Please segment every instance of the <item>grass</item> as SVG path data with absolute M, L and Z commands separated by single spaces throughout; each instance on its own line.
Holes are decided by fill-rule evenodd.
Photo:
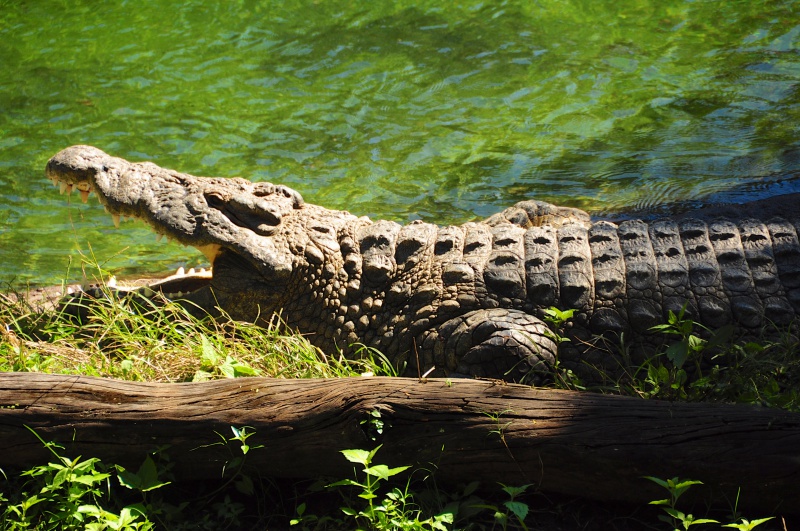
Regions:
M 696 483 L 692 480 L 649 478 L 670 490 L 670 498 L 650 507 L 612 505 L 547 495 L 528 485 L 461 485 L 444 492 L 437 487 L 434 470 L 407 470 L 378 464 L 378 448 L 348 450 L 342 457 L 362 467 L 351 477 L 318 482 L 275 482 L 238 473 L 247 453 L 260 450 L 246 445 L 251 432 L 233 427 L 233 435 L 220 442 L 241 447 L 239 461 L 229 463 L 226 478 L 189 487 L 170 474 L 168 454 L 142 456 L 142 464 L 136 472 L 90 458 L 65 457 L 54 444 L 42 441 L 55 458 L 16 477 L 0 478 L 0 507 L 3 529 L 267 529 L 292 527 L 299 529 L 685 529 L 701 525 L 720 528 L 720 520 L 737 529 L 782 529 L 782 522 L 763 515 L 748 521 L 733 506 L 727 515 L 693 514 L 677 504 L 676 489 L 686 489 Z M 348 377 L 364 374 L 394 375 L 393 367 L 378 353 L 365 347 L 357 361 L 324 355 L 302 336 L 284 336 L 277 318 L 266 328 L 240 322 L 199 319 L 174 302 L 160 305 L 111 297 L 89 305 L 79 324 L 71 313 L 34 307 L 23 297 L 8 293 L 0 297 L 0 370 L 80 374 L 139 381 L 180 382 L 251 376 L 287 378 Z M 682 314 L 675 315 L 657 331 L 665 336 L 664 351 L 603 385 L 601 390 L 650 398 L 735 401 L 799 410 L 800 371 L 796 341 L 728 343 L 699 328 Z M 561 371 L 556 381 L 560 387 L 583 388 L 568 371 Z M 554 337 L 571 315 L 561 312 L 550 314 Z M 387 428 L 378 415 L 368 421 L 377 433 Z M 502 422 L 498 418 L 498 431 L 502 438 Z
M 301 336 L 281 334 L 279 316 L 267 327 L 240 322 L 197 318 L 174 301 L 158 305 L 148 302 L 112 298 L 100 299 L 86 306 L 87 311 L 80 322 L 65 310 L 49 311 L 33 307 L 24 296 L 5 295 L 0 302 L 0 371 L 27 371 L 86 375 L 138 381 L 167 382 L 199 381 L 220 377 L 263 376 L 282 378 L 347 377 L 369 372 L 384 375 L 395 375 L 391 366 L 379 352 L 364 347 L 356 360 L 326 355 Z

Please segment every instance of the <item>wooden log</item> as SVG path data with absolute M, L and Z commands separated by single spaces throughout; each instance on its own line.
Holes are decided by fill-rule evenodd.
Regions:
M 25 426 L 31 426 L 42 438 L 65 445 L 65 455 L 97 456 L 106 462 L 136 467 L 147 453 L 165 445 L 179 478 L 217 478 L 238 449 L 221 446 L 216 432 L 230 436 L 230 426 L 251 426 L 256 433 L 247 443 L 264 446 L 247 454 L 247 465 L 263 475 L 278 477 L 352 477 L 354 467 L 338 453 L 344 449 L 375 447 L 367 432 L 371 412 L 379 411 L 384 427 L 376 460 L 391 466 L 412 465 L 435 469 L 438 481 L 473 481 L 518 485 L 534 483 L 543 490 L 606 500 L 646 502 L 666 494 L 641 476 L 694 478 L 705 482 L 703 494 L 735 498 L 738 486 L 742 488 L 741 501 L 773 513 L 800 511 L 800 415 L 766 408 L 716 404 L 678 403 L 556 390 L 544 390 L 486 380 L 371 378 L 292 380 L 247 378 L 187 384 L 138 383 L 88 377 L 26 373 L 0 373 L 0 468 L 10 471 L 52 458 Z

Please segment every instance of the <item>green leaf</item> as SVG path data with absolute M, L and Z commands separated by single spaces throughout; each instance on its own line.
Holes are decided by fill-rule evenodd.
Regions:
M 698 336 L 694 335 L 690 335 L 687 339 L 688 339 L 688 345 L 692 352 L 698 352 L 702 351 L 705 347 L 706 341 Z
M 670 346 L 666 351 L 666 355 L 676 368 L 681 368 L 687 359 L 689 350 L 687 342 L 681 341 Z
M 81 484 L 90 486 L 102 481 L 111 475 L 110 474 L 104 473 L 96 473 L 89 475 L 83 475 L 77 476 L 73 478 L 73 482 Z
M 158 471 L 155 463 L 152 458 L 148 454 L 136 473 L 132 473 L 128 471 L 123 467 L 116 465 L 117 471 L 117 476 L 120 484 L 130 489 L 146 492 L 162 487 L 170 483 L 160 481 L 158 477 Z
M 54 488 L 56 488 L 63 484 L 68 479 L 70 471 L 65 468 L 63 468 L 57 472 L 52 481 L 50 485 Z
M 684 493 L 690 486 L 697 485 L 702 485 L 703 483 L 702 481 L 694 480 L 681 480 L 677 478 L 673 478 L 671 481 L 674 488 L 678 494 Z
M 480 482 L 478 481 L 474 481 L 466 485 L 463 492 L 463 497 L 467 497 L 472 494 L 476 491 L 480 484 Z
M 197 370 L 192 378 L 192 382 L 200 382 L 209 380 L 213 378 L 213 374 L 209 372 L 202 370 Z
M 77 512 L 90 515 L 98 515 L 103 512 L 95 505 L 86 505 L 82 505 L 77 508 Z
M 517 487 L 504 485 L 505 484 L 500 483 L 502 490 L 508 494 L 509 496 L 513 498 L 523 493 L 534 484 L 528 484 Z
M 357 487 L 366 488 L 366 486 L 361 484 L 354 480 L 350 479 L 345 479 L 326 485 L 326 489 L 327 488 L 342 486 L 353 486 Z
M 383 480 L 387 480 L 388 478 L 400 473 L 409 468 L 409 466 L 403 466 L 390 469 L 388 466 L 381 464 L 370 467 L 366 467 L 364 470 L 365 473 L 372 476 L 377 477 Z
M 254 484 L 251 478 L 246 475 L 242 475 L 239 480 L 235 482 L 235 486 L 236 490 L 243 494 L 250 496 L 255 492 Z
M 681 520 L 682 521 L 686 519 L 686 515 L 682 512 L 678 510 L 671 507 L 667 507 L 662 509 L 670 516 L 675 519 Z
M 660 325 L 655 325 L 650 327 L 649 329 L 650 331 L 667 333 L 676 333 L 672 329 L 672 325 L 670 324 L 658 324 Z
M 134 515 L 130 507 L 126 507 L 121 510 L 117 524 L 113 529 L 123 529 L 129 526 L 137 520 L 138 515 Z
M 676 371 L 674 381 L 671 386 L 674 389 L 682 389 L 685 384 L 687 380 L 687 373 L 682 369 L 678 369 L 680 370 Z
M 216 350 L 204 333 L 200 335 L 201 341 L 201 359 L 203 368 L 215 367 L 220 361 L 220 357 Z
M 521 522 L 525 520 L 529 511 L 529 506 L 525 503 L 514 501 L 507 501 L 503 503 L 519 520 Z
M 359 464 L 368 465 L 370 461 L 371 457 L 370 452 L 365 450 L 355 449 L 351 449 L 349 450 L 342 450 L 341 452 L 348 461 Z
M 260 374 L 258 370 L 251 367 L 245 364 L 237 362 L 238 363 L 233 364 L 234 373 L 234 377 L 250 377 L 257 376 Z
M 235 378 L 235 369 L 233 365 L 233 359 L 229 356 L 227 356 L 225 362 L 221 365 L 219 367 L 220 372 L 227 378 Z

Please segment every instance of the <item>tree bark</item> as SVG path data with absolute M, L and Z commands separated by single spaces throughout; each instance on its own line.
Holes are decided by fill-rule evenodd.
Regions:
M 792 512 L 800 509 L 800 415 L 759 407 L 696 403 L 675 403 L 606 395 L 542 389 L 485 380 L 370 378 L 291 380 L 252 378 L 181 384 L 138 383 L 88 377 L 24 373 L 0 373 L 0 465 L 6 472 L 53 459 L 25 425 L 35 430 L 46 441 L 56 441 L 65 447 L 62 455 L 101 458 L 104 462 L 136 467 L 148 453 L 165 446 L 178 478 L 219 478 L 226 463 L 241 454 L 237 446 L 218 445 L 221 434 L 231 437 L 230 426 L 249 426 L 256 432 L 247 442 L 254 447 L 247 455 L 247 467 L 265 476 L 293 478 L 329 476 L 339 479 L 353 476 L 353 467 L 338 451 L 382 445 L 375 463 L 419 466 L 434 470 L 439 482 L 480 480 L 486 484 L 536 484 L 542 490 L 606 500 L 646 502 L 667 494 L 642 476 L 691 478 L 706 483 L 694 493 L 734 499 L 741 486 L 741 502 L 770 511 Z M 383 433 L 369 432 L 373 411 L 380 411 Z

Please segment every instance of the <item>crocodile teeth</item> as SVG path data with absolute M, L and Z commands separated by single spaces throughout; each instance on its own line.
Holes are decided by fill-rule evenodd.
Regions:
M 185 270 L 182 266 L 178 268 L 176 272 L 176 275 L 180 276 L 184 276 L 185 274 Z
M 64 182 L 60 182 L 59 184 L 60 190 L 60 194 L 64 195 L 65 191 L 69 196 L 72 192 L 72 185 Z
M 196 272 L 194 268 L 190 268 L 188 272 L 189 275 L 194 275 Z
M 115 288 L 117 284 L 117 281 L 115 276 L 111 276 L 107 282 L 106 285 L 110 288 Z
M 112 218 L 115 228 L 119 228 L 120 226 L 120 215 L 114 214 L 112 214 Z
M 80 190 L 80 195 L 82 203 L 87 203 L 90 192 L 85 190 Z
M 159 233 L 156 233 L 156 242 L 158 242 L 162 241 L 163 237 L 163 234 Z

